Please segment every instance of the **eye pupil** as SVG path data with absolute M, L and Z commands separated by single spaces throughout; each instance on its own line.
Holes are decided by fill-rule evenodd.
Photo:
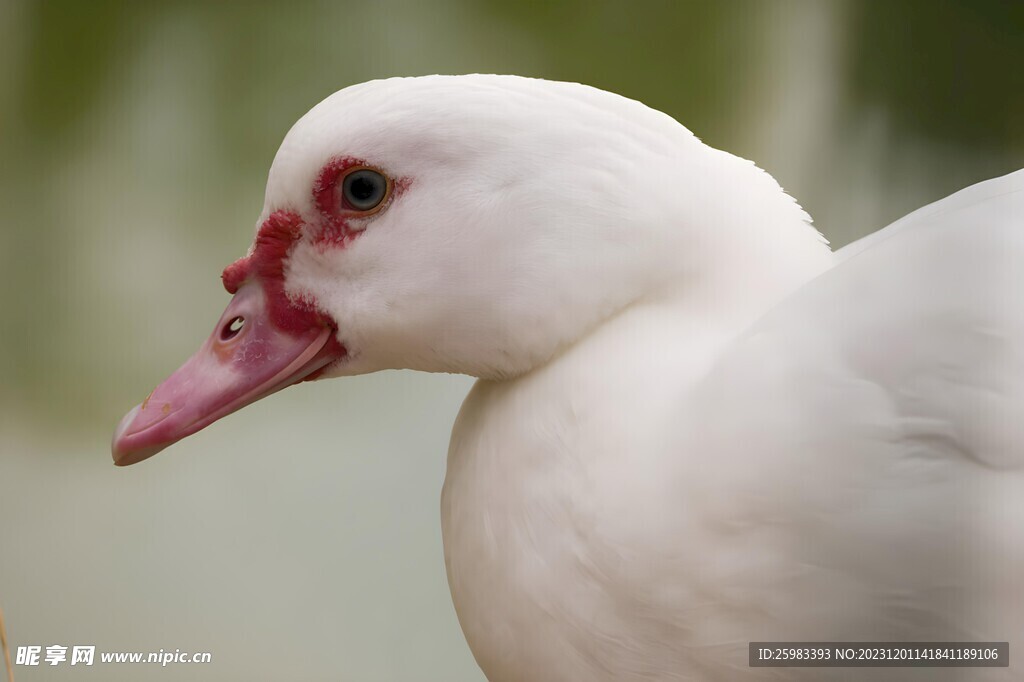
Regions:
M 351 189 L 352 195 L 357 199 L 364 201 L 372 197 L 375 190 L 375 185 L 367 179 L 362 177 L 356 179 L 352 182 Z
M 342 187 L 345 201 L 349 208 L 361 211 L 365 211 L 373 209 L 383 201 L 387 192 L 387 182 L 383 175 L 376 171 L 368 169 L 359 169 L 346 176 Z

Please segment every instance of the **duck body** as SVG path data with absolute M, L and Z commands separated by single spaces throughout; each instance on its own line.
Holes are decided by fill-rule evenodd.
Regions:
M 833 254 L 800 208 L 771 177 L 748 161 L 706 146 L 672 118 L 634 101 L 581 85 L 475 74 L 376 81 L 341 90 L 312 109 L 290 130 L 274 160 L 253 246 L 221 276 L 232 299 L 207 342 L 118 424 L 112 449 L 116 464 L 136 463 L 255 400 L 302 381 L 402 368 L 477 376 L 453 429 L 441 506 L 445 559 L 454 603 L 470 647 L 490 682 L 594 680 L 860 680 L 860 668 L 765 668 L 748 666 L 748 643 L 756 641 L 1009 641 L 1011 653 L 1024 645 L 1024 228 L 1024 171 L 975 185 Z M 888 668 L 875 680 L 1020 680 L 1012 659 L 1009 668 Z
M 758 317 L 724 315 L 674 299 L 643 303 L 608 324 L 601 332 L 541 369 L 511 381 L 478 381 L 454 427 L 442 503 L 445 555 L 452 595 L 467 639 L 489 680 L 634 680 L 857 679 L 857 668 L 752 668 L 746 663 L 750 641 L 1006 641 L 1024 628 L 1022 584 L 1024 519 L 1019 396 L 1007 391 L 1020 381 L 1022 325 L 1020 216 L 1024 216 L 1024 172 L 974 186 L 830 256 L 829 271 L 819 275 L 810 267 L 808 283 Z M 884 679 L 1016 680 L 1011 669 L 890 669 Z

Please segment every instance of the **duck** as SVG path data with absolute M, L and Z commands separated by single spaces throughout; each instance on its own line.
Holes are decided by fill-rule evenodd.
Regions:
M 454 422 L 440 504 L 444 557 L 452 599 L 469 647 L 488 680 L 863 680 L 859 668 L 755 666 L 752 642 L 1007 642 L 1020 646 L 1024 616 L 1024 170 L 970 186 L 834 253 L 797 202 L 756 164 L 707 145 L 672 117 L 631 99 L 580 84 L 492 74 L 384 79 L 347 87 L 315 106 L 288 131 L 270 167 L 263 206 L 249 251 L 221 273 L 231 301 L 198 351 L 120 420 L 111 445 L 116 465 L 135 464 L 256 400 L 301 382 L 395 369 L 465 374 L 477 378 Z M 876 680 L 1010 680 L 1022 676 L 1011 667 L 886 669 Z

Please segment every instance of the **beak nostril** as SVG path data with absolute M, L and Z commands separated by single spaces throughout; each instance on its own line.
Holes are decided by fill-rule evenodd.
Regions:
M 245 318 L 241 316 L 236 316 L 223 327 L 220 334 L 220 339 L 223 341 L 227 341 L 237 336 L 243 327 L 245 322 Z

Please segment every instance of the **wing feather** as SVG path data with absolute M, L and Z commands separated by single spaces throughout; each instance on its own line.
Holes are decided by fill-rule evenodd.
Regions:
M 1024 630 L 1024 218 L 1023 171 L 970 188 L 925 208 L 837 254 L 837 265 L 769 312 L 727 350 L 687 402 L 686 461 L 688 518 L 702 519 L 709 554 L 744 550 L 757 553 L 756 570 L 717 575 L 708 583 L 723 614 L 734 608 L 736 632 L 751 634 L 751 623 L 772 639 L 1015 640 Z

